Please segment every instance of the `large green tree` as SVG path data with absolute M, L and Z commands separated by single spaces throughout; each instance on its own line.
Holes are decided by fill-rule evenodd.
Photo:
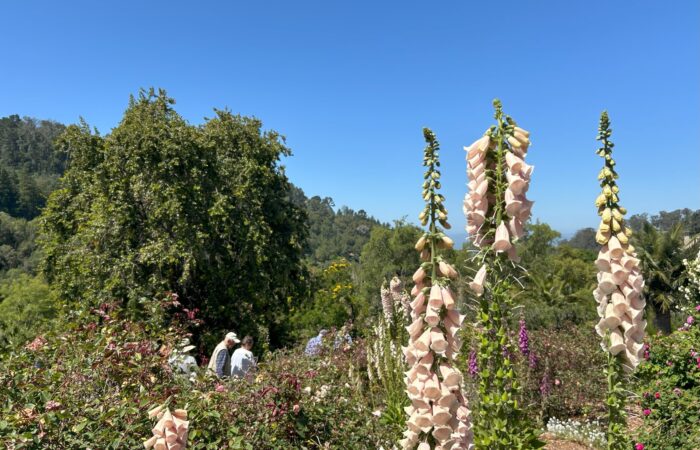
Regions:
M 307 233 L 304 212 L 290 201 L 290 186 L 279 160 L 291 152 L 275 131 L 262 131 L 261 121 L 216 110 L 216 116 L 200 126 L 191 126 L 173 110 L 174 101 L 163 92 L 148 91 L 131 100 L 120 124 L 104 137 L 83 124 L 70 126 L 58 141 L 59 148 L 68 153 L 69 165 L 59 189 L 52 194 L 41 219 L 45 254 L 44 273 L 59 295 L 66 300 L 89 304 L 117 300 L 138 311 L 140 302 L 171 289 L 188 308 L 199 308 L 208 332 L 217 333 L 210 340 L 220 338 L 221 331 L 229 329 L 254 334 L 263 327 L 268 329 L 273 345 L 281 343 L 288 331 L 285 318 L 290 305 L 306 292 L 306 274 L 300 258 Z
M 380 289 L 384 281 L 389 281 L 394 275 L 399 276 L 408 288 L 412 283 L 411 276 L 420 263 L 418 254 L 414 248 L 415 243 L 420 237 L 422 233 L 419 228 L 404 221 L 395 221 L 393 228 L 383 227 L 376 227 L 372 229 L 369 240 L 364 246 L 361 253 L 357 284 L 359 285 L 361 297 L 366 304 L 365 308 L 370 315 L 377 315 L 381 309 L 380 296 Z

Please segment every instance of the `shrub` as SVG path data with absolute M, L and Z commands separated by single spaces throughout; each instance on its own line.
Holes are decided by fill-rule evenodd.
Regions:
M 0 358 L 0 441 L 16 448 L 43 449 L 69 449 L 88 448 L 111 449 L 138 448 L 151 433 L 152 422 L 147 417 L 147 411 L 155 405 L 166 403 L 175 408 L 187 408 L 190 418 L 189 449 L 248 449 L 359 448 L 388 446 L 399 438 L 400 431 L 379 423 L 364 398 L 364 383 L 357 379 L 355 366 L 364 364 L 361 345 L 335 350 L 327 349 L 318 357 L 306 357 L 298 350 L 273 352 L 261 363 L 254 379 L 250 381 L 234 380 L 218 381 L 200 372 L 192 381 L 173 372 L 167 362 L 167 346 L 186 335 L 187 316 L 171 325 L 164 325 L 164 308 L 174 303 L 170 299 L 144 303 L 150 314 L 138 322 L 127 319 L 123 308 L 110 305 L 70 315 L 65 319 L 77 325 L 64 326 L 64 333 L 50 332 L 23 348 Z M 179 317 L 178 313 L 170 311 L 170 317 Z
M 640 431 L 639 440 L 651 449 L 700 449 L 700 428 L 698 424 L 700 420 L 700 327 L 697 323 L 700 319 L 700 311 L 694 310 L 688 317 L 686 324 L 682 328 L 668 336 L 655 336 L 650 339 L 647 354 L 648 359 L 641 364 L 638 370 L 640 402 L 644 423 Z

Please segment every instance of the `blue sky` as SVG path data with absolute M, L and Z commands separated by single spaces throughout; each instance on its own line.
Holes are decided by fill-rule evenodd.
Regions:
M 338 2 L 326 1 L 229 2 L 130 1 L 112 2 L 5 2 L 0 15 L 0 37 L 4 43 L 0 76 L 0 115 L 17 114 L 74 123 L 81 116 L 104 133 L 117 124 L 131 94 L 141 87 L 164 87 L 177 101 L 176 109 L 192 123 L 201 123 L 215 107 L 257 117 L 286 136 L 294 155 L 285 161 L 289 178 L 309 195 L 331 196 L 338 205 L 362 209 L 386 222 L 407 215 L 412 221 L 420 210 L 422 126 L 432 127 L 441 142 L 444 192 L 453 225 L 458 232 L 465 226 L 460 204 L 467 188 L 463 147 L 477 138 L 492 121 L 491 99 L 501 97 L 506 111 L 533 134 L 528 161 L 536 166 L 529 195 L 535 201 L 534 216 L 566 234 L 597 222 L 593 201 L 599 191 L 595 178 L 602 162 L 594 153 L 596 128 L 601 110 L 608 109 L 613 123 L 622 200 L 631 213 L 700 207 L 700 3 L 696 0 L 660 1 L 568 1 L 553 0 L 485 2 Z

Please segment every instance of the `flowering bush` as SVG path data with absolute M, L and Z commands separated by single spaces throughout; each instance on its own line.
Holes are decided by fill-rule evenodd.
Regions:
M 650 449 L 696 449 L 700 447 L 700 371 L 700 305 L 692 310 L 684 327 L 668 336 L 657 336 L 650 339 L 645 360 L 638 368 L 640 404 L 644 423 L 638 440 Z
M 547 431 L 554 436 L 580 442 L 596 449 L 604 449 L 607 444 L 606 436 L 599 421 L 585 422 L 569 419 L 563 421 L 553 417 L 547 423 Z
M 361 345 L 327 350 L 318 357 L 304 357 L 300 350 L 277 351 L 261 362 L 254 380 L 216 380 L 200 372 L 192 380 L 174 373 L 168 364 L 164 344 L 180 341 L 185 331 L 178 323 L 164 327 L 157 314 L 163 304 L 155 302 L 151 305 L 156 315 L 137 323 L 127 319 L 122 308 L 109 307 L 85 312 L 71 318 L 72 325 L 67 332 L 47 334 L 0 360 L 0 442 L 15 448 L 54 449 L 96 448 L 103 449 L 142 448 L 144 439 L 152 434 L 153 422 L 147 416 L 147 410 L 167 402 L 172 409 L 187 409 L 189 424 L 188 449 L 267 449 L 391 447 L 400 437 L 400 429 L 380 423 L 365 400 L 365 383 L 353 374 L 363 371 L 364 358 Z
M 684 298 L 686 304 L 694 304 L 700 301 L 700 250 L 695 259 L 689 260 L 684 258 L 683 263 L 686 270 L 687 283 L 679 288 Z

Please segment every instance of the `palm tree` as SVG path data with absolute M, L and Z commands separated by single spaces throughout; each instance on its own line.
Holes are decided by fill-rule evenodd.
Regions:
M 683 297 L 678 288 L 684 284 L 685 270 L 682 259 L 688 254 L 683 244 L 683 228 L 681 223 L 677 223 L 667 231 L 661 231 L 646 221 L 642 226 L 641 230 L 634 235 L 634 244 L 641 262 L 640 267 L 645 279 L 645 295 L 655 313 L 655 326 L 665 334 L 669 334 L 671 330 L 670 309 L 679 305 Z

